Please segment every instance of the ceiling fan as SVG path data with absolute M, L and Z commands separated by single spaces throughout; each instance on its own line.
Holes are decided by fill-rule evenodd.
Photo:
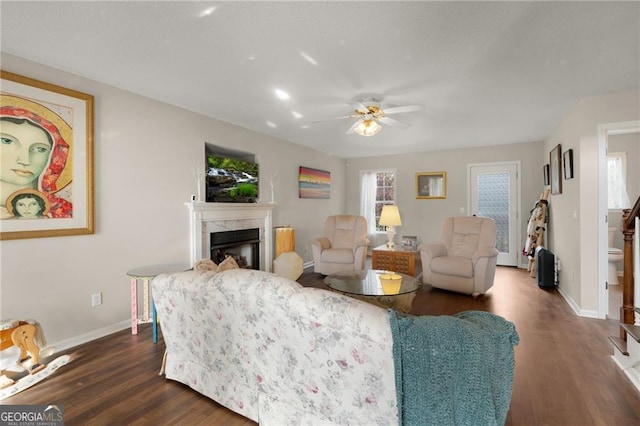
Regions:
M 362 101 L 348 103 L 356 108 L 353 114 L 316 121 L 312 123 L 315 123 L 328 120 L 358 118 L 358 120 L 351 125 L 346 132 L 346 134 L 356 133 L 363 136 L 372 136 L 378 133 L 382 130 L 382 125 L 387 125 L 402 128 L 409 128 L 410 124 L 387 116 L 389 115 L 410 112 L 420 111 L 424 109 L 424 105 L 414 105 L 386 108 L 381 108 L 379 101 L 374 97 L 364 97 Z

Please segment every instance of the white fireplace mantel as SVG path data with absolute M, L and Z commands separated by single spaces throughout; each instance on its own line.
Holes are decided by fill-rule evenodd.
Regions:
M 260 228 L 260 269 L 270 272 L 273 258 L 272 247 L 272 210 L 275 204 L 233 203 L 220 203 L 188 202 L 184 204 L 189 208 L 190 218 L 190 258 L 192 266 L 199 260 L 210 257 L 210 233 L 215 232 L 221 232 L 233 230 Z

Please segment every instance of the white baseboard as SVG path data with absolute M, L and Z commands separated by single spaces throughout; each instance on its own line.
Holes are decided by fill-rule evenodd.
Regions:
M 558 287 L 558 291 L 572 309 L 577 315 L 582 317 L 599 319 L 597 311 L 581 309 L 569 295 L 560 287 Z
M 48 344 L 48 346 L 53 346 L 57 352 L 72 348 L 80 345 L 106 336 L 131 327 L 131 320 L 126 320 L 121 322 L 77 336 L 57 342 Z

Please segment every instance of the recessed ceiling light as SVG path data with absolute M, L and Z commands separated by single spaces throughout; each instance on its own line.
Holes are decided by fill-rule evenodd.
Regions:
M 317 61 L 306 53 L 307 52 L 301 51 L 300 52 L 301 56 L 308 62 L 313 65 L 316 66 L 317 66 Z
M 299 119 L 303 117 L 304 117 L 303 114 L 300 113 L 295 111 L 291 111 L 292 114 L 294 118 Z
M 275 92 L 278 98 L 282 100 L 286 100 L 290 99 L 290 95 L 286 92 L 280 89 L 277 89 L 276 87 Z
M 270 121 L 266 121 L 266 123 L 269 127 L 274 128 L 274 129 L 278 127 L 276 124 Z
M 212 6 L 203 10 L 199 15 L 200 18 L 211 15 L 216 9 L 216 6 Z

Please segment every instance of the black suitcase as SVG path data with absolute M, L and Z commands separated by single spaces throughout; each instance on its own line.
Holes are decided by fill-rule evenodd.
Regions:
M 553 253 L 540 246 L 536 248 L 536 261 L 537 269 L 536 273 L 537 283 L 540 288 L 556 288 L 557 284 L 555 274 L 555 257 Z

